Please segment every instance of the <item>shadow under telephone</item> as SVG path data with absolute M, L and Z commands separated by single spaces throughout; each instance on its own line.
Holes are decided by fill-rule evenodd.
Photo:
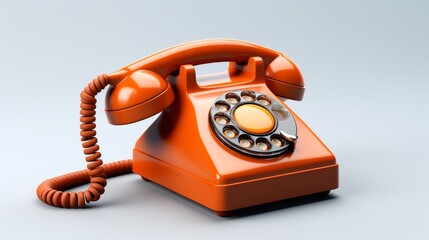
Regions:
M 132 63 L 113 73 L 100 75 L 88 84 L 81 93 L 81 138 L 87 165 L 87 169 L 46 180 L 37 188 L 37 195 L 43 202 L 57 207 L 72 208 L 84 207 L 86 203 L 98 200 L 105 190 L 106 178 L 133 172 L 139 174 L 143 179 L 152 181 L 211 209 L 222 216 L 239 209 L 315 193 L 327 192 L 338 187 L 338 165 L 333 154 L 329 150 L 310 129 L 279 97 L 301 101 L 304 93 L 304 82 L 298 67 L 290 58 L 279 52 L 251 43 L 235 40 L 205 40 L 180 45 L 164 50 Z M 136 142 L 132 159 L 103 164 L 96 137 L 95 122 L 96 95 L 107 86 L 109 86 L 106 96 L 105 112 L 110 123 L 117 125 L 133 123 L 163 112 Z M 229 62 L 228 72 L 203 76 L 205 85 L 198 84 L 194 66 L 214 62 Z M 66 192 L 66 190 L 89 182 L 89 189 L 79 192 Z

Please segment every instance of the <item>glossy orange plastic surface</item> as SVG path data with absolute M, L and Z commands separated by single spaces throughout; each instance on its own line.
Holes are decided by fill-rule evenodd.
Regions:
M 334 156 L 300 118 L 289 107 L 284 106 L 295 119 L 299 138 L 294 150 L 272 158 L 262 158 L 241 154 L 223 144 L 215 135 L 209 124 L 208 113 L 215 99 L 226 92 L 237 90 L 249 90 L 263 93 L 281 102 L 268 83 L 274 81 L 268 80 L 265 61 L 262 57 L 257 56 L 248 58 L 247 64 L 242 64 L 225 74 L 210 75 L 211 85 L 198 85 L 193 65 L 189 64 L 182 65 L 178 75 L 170 75 L 167 79 L 171 84 L 175 93 L 175 101 L 167 108 L 162 113 L 136 143 L 133 156 L 133 171 L 143 177 L 172 190 L 217 212 L 225 212 L 265 203 L 316 193 L 329 191 L 338 187 L 338 166 Z M 249 121 L 238 117 L 238 121 L 253 131 L 259 131 L 256 122 L 259 118 Z M 261 125 L 266 127 L 270 125 L 269 121 Z M 197 63 L 206 62 L 202 60 Z
M 250 57 L 259 57 L 263 60 L 261 63 L 266 71 L 261 72 L 265 77 L 266 84 L 272 86 L 271 88 L 274 94 L 290 99 L 301 100 L 304 93 L 304 82 L 301 74 L 295 63 L 282 53 L 254 44 L 242 41 L 241 40 L 209 40 L 194 42 L 176 46 L 156 53 L 126 66 L 118 71 L 108 75 L 111 80 L 111 86 L 106 97 L 106 111 L 109 122 L 113 124 L 125 124 L 137 121 L 152 115 L 166 107 L 172 101 L 161 101 L 149 102 L 148 98 L 155 98 L 155 95 L 160 94 L 165 87 L 161 80 L 171 75 L 175 75 L 181 66 L 187 64 L 195 65 L 215 62 L 226 61 L 230 62 L 229 75 L 232 76 L 242 73 Z M 146 106 L 147 102 L 151 112 L 144 114 L 139 114 Z M 128 96 L 129 100 L 125 100 L 124 96 Z M 166 95 L 171 96 L 167 89 Z M 153 87 L 159 85 L 158 90 Z
M 275 121 L 273 115 L 267 110 L 260 106 L 253 104 L 245 104 L 236 108 L 233 115 L 236 123 L 244 130 L 250 133 L 259 134 L 267 133 L 273 129 L 275 125 Z
M 157 74 L 146 70 L 137 70 L 128 76 L 114 87 L 110 87 L 106 95 L 106 107 L 105 112 L 110 123 L 115 124 L 126 124 L 142 120 L 151 116 L 161 111 L 170 105 L 174 99 L 174 93 L 169 83 Z

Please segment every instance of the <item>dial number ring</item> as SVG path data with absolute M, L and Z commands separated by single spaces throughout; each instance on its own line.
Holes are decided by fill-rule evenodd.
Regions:
M 256 157 L 273 157 L 293 150 L 296 143 L 289 138 L 284 136 L 285 131 L 288 135 L 297 137 L 297 129 L 295 120 L 283 104 L 265 94 L 248 90 L 236 90 L 225 93 L 219 96 L 213 103 L 209 113 L 209 120 L 212 130 L 219 140 L 229 147 L 238 152 Z M 274 125 L 270 131 L 254 133 L 245 128 L 241 127 L 236 121 L 234 117 L 235 110 L 239 107 L 249 104 L 254 104 L 270 113 L 274 120 Z

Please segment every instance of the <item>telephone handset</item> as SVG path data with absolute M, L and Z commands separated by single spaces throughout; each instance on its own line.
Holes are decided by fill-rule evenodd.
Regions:
M 145 180 L 149 180 L 176 192 L 223 215 L 242 208 L 315 193 L 327 192 L 338 187 L 338 166 L 334 156 L 310 129 L 277 96 L 300 101 L 304 93 L 304 81 L 296 64 L 288 57 L 276 51 L 247 42 L 235 40 L 205 40 L 180 45 L 164 50 L 132 63 L 113 73 L 100 75 L 88 84 L 81 93 L 81 138 L 88 169 L 49 179 L 38 186 L 37 195 L 45 203 L 58 207 L 73 208 L 84 207 L 86 203 L 97 201 L 104 192 L 106 178 L 133 172 L 138 174 Z M 106 95 L 105 111 L 110 123 L 117 125 L 133 123 L 149 117 L 162 111 L 160 115 L 138 140 L 134 148 L 132 160 L 103 164 L 95 132 L 95 121 L 96 95 L 106 87 L 110 86 Z M 194 65 L 218 62 L 230 62 L 227 73 L 198 77 L 210 79 L 213 84 L 203 85 L 197 82 Z M 88 189 L 80 192 L 67 192 L 65 190 L 90 182 Z
M 242 70 L 242 64 L 246 64 L 249 58 L 256 56 L 262 58 L 265 71 L 266 84 L 274 94 L 290 99 L 301 100 L 304 93 L 304 83 L 301 75 L 296 65 L 288 58 L 282 54 L 266 48 L 242 41 L 222 40 L 223 41 L 214 40 L 210 41 L 203 41 L 180 45 L 157 53 L 126 66 L 119 71 L 111 75 L 111 86 L 106 99 L 106 113 L 110 123 L 115 124 L 126 124 L 144 119 L 159 112 L 170 104 L 174 98 L 172 89 L 165 79 L 171 74 L 176 72 L 183 64 L 196 65 L 213 62 L 230 61 L 229 73 Z

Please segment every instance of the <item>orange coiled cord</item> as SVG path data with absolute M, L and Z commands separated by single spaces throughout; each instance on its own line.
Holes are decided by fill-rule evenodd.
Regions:
M 81 130 L 80 134 L 84 153 L 86 155 L 87 169 L 70 173 L 49 179 L 41 183 L 37 189 L 37 195 L 39 199 L 49 205 L 66 208 L 80 208 L 84 207 L 86 203 L 99 200 L 101 195 L 105 192 L 106 178 L 126 174 L 132 172 L 132 165 L 131 160 L 123 160 L 103 165 L 103 161 L 100 159 L 101 155 L 97 141 L 95 128 L 96 100 L 95 96 L 105 88 L 109 83 L 109 79 L 107 75 L 103 74 L 92 80 L 84 89 L 80 94 L 81 98 L 80 111 Z M 89 188 L 84 191 L 76 192 L 64 192 L 65 190 L 82 185 L 90 182 Z

